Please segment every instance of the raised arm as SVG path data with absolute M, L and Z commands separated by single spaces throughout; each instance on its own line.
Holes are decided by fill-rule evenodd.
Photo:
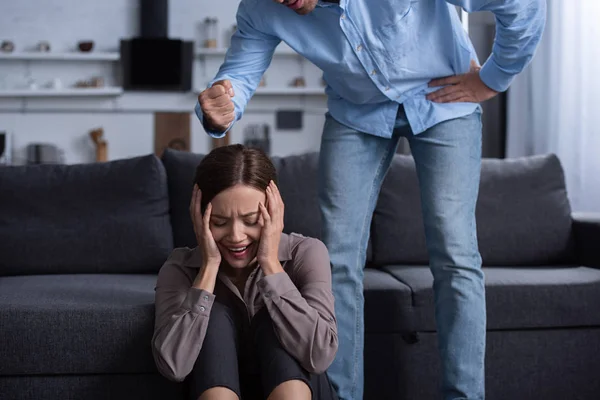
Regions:
M 252 11 L 252 0 L 242 0 L 240 4 L 236 15 L 237 23 L 237 28 L 231 39 L 231 44 L 225 56 L 225 60 L 213 80 L 208 83 L 209 88 L 216 82 L 227 80 L 231 83 L 234 94 L 232 98 L 235 110 L 234 119 L 224 131 L 209 130 L 204 123 L 204 117 L 200 97 L 195 107 L 195 112 L 208 134 L 213 137 L 218 138 L 224 137 L 229 130 L 242 116 L 248 102 L 257 88 L 264 73 L 269 66 L 275 49 L 281 41 L 279 38 L 266 34 L 261 30 L 262 18 Z
M 483 11 L 490 11 L 495 15 L 496 23 L 496 35 L 491 55 L 486 61 L 479 72 L 482 81 L 490 88 L 498 92 L 502 92 L 508 89 L 513 80 L 530 62 L 541 39 L 546 19 L 546 0 L 446 0 L 447 2 L 463 8 L 468 12 Z

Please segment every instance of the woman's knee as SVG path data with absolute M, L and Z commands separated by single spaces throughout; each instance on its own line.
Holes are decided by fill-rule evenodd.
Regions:
M 310 400 L 312 397 L 312 392 L 308 384 L 301 380 L 289 380 L 278 385 L 269 395 L 267 400 Z
M 199 396 L 198 400 L 239 400 L 238 396 L 235 392 L 228 388 L 222 387 L 214 387 L 205 391 Z

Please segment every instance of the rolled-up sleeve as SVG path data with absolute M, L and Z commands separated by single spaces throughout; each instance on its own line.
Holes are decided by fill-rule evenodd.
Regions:
M 306 238 L 298 246 L 294 253 L 293 268 L 294 283 L 286 271 L 261 278 L 258 286 L 274 325 L 276 333 L 284 349 L 294 357 L 310 373 L 323 373 L 333 361 L 338 347 L 337 324 L 334 311 L 334 299 L 331 288 L 331 270 L 328 252 L 324 244 L 317 239 Z
M 181 268 L 183 257 L 180 250 L 175 250 L 159 272 L 155 293 L 155 326 L 152 341 L 152 353 L 159 372 L 168 379 L 179 382 L 184 380 L 191 371 L 200 351 L 205 336 L 210 314 L 215 297 L 212 293 L 192 287 L 188 277 Z
M 542 38 L 546 20 L 546 0 L 445 0 L 470 12 L 483 11 L 490 11 L 495 15 L 496 23 L 496 35 L 491 55 L 485 62 L 480 71 L 480 77 L 487 86 L 496 91 L 501 92 L 506 91 L 514 79 L 531 61 Z

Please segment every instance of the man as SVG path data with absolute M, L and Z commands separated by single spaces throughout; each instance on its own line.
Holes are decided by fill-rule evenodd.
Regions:
M 327 2 L 316 0 L 242 0 L 237 13 L 238 28 L 224 62 L 215 78 L 198 98 L 195 111 L 208 133 L 221 138 L 241 116 L 271 59 L 275 47 L 283 41 L 323 70 L 329 109 L 323 131 L 320 154 L 319 189 L 324 241 L 330 252 L 339 336 L 339 351 L 329 373 L 341 399 L 363 399 L 363 273 L 371 218 L 382 182 L 401 136 L 408 138 L 417 168 L 430 265 L 434 278 L 435 308 L 442 369 L 443 399 L 483 399 L 486 320 L 484 282 L 476 234 L 475 208 L 479 184 L 481 156 L 481 102 L 507 89 L 514 78 L 530 61 L 540 40 L 545 23 L 545 0 L 345 0 Z M 492 54 L 481 67 L 467 35 L 461 27 L 455 5 L 469 12 L 488 10 L 495 14 L 497 32 Z

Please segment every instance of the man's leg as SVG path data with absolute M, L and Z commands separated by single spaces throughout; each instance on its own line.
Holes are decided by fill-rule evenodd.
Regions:
M 486 324 L 486 312 L 484 280 L 477 240 L 475 210 L 479 187 L 481 158 L 481 115 L 477 112 L 472 115 L 441 123 L 418 135 L 408 137 L 415 160 L 420 187 L 425 231 L 431 270 L 434 277 L 435 309 L 442 369 L 443 399 L 448 400 L 466 399 L 473 400 L 484 400 L 484 367 Z
M 347 127 L 337 122 L 328 114 L 321 142 L 319 169 L 319 195 L 322 224 L 322 238 L 329 251 L 332 268 L 333 291 L 335 298 L 335 308 L 338 327 L 339 346 L 337 356 L 327 373 L 342 400 L 362 400 L 364 379 L 363 368 L 364 316 L 363 277 L 370 226 L 372 215 L 383 179 L 389 167 L 398 142 L 398 136 L 388 139 L 373 136 Z

